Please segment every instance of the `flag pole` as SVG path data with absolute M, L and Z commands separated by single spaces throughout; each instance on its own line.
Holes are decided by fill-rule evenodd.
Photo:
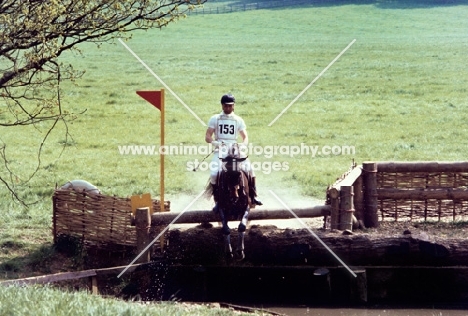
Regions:
M 160 178 L 160 207 L 159 212 L 165 212 L 164 195 L 164 155 L 165 151 L 163 146 L 165 145 L 164 141 L 165 129 L 164 131 L 165 115 L 165 105 L 164 88 L 159 91 L 137 91 L 137 94 L 149 102 L 158 109 L 160 110 L 160 115 L 161 119 L 160 124 Z M 161 248 L 162 250 L 164 247 L 164 236 L 162 236 L 160 240 Z
M 164 150 L 160 151 L 160 211 L 163 212 L 165 211 L 164 202 L 164 176 L 165 178 L 164 169 Z M 160 125 L 161 143 L 161 147 L 162 149 L 164 145 L 165 125 L 165 100 L 164 89 L 161 89 L 160 102 L 161 121 Z
M 165 212 L 164 201 L 164 159 L 165 151 L 163 146 L 165 145 L 164 136 L 165 138 L 165 92 L 163 88 L 159 91 L 136 91 L 139 96 L 140 96 L 157 108 L 160 112 L 160 150 L 159 148 L 160 156 L 160 210 L 158 211 Z

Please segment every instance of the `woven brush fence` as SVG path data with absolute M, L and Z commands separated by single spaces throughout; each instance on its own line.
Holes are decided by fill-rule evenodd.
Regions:
M 331 204 L 331 227 L 337 229 L 350 229 L 353 224 L 358 224 L 365 227 L 378 227 L 378 221 L 389 220 L 401 221 L 416 220 L 466 220 L 468 215 L 468 162 L 367 162 L 359 166 L 353 165 L 348 171 L 338 178 L 336 182 L 327 189 L 327 204 Z
M 401 219 L 433 220 L 450 219 L 454 221 L 464 219 L 468 214 L 468 162 L 417 162 L 409 163 L 381 162 L 377 165 L 376 181 L 377 185 L 378 205 L 382 221 L 389 218 L 397 220 Z
M 86 244 L 91 245 L 97 245 L 101 247 L 120 245 L 136 247 L 136 228 L 132 224 L 131 199 L 92 193 L 70 189 L 58 189 L 54 191 L 53 200 L 53 226 L 54 242 L 59 236 L 64 235 L 76 237 Z M 160 210 L 160 200 L 153 200 L 153 210 Z M 170 211 L 170 202 L 165 202 L 164 207 L 166 211 Z

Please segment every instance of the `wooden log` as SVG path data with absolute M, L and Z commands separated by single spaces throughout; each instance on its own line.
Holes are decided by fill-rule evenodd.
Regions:
M 328 188 L 327 191 L 328 198 L 330 199 L 330 229 L 335 230 L 339 229 L 340 215 L 339 207 L 340 201 L 339 197 L 340 193 L 337 187 L 337 185 L 335 185 Z
M 340 202 L 339 197 L 332 197 L 330 203 L 331 210 L 330 213 L 330 227 L 332 230 L 336 230 L 339 229 L 340 216 L 339 207 Z
M 375 228 L 379 227 L 378 214 L 378 207 L 377 184 L 377 164 L 374 162 L 363 162 L 363 171 L 364 193 L 364 226 L 371 228 Z
M 353 185 L 354 198 L 353 203 L 354 201 L 354 207 L 355 211 L 354 214 L 359 224 L 360 229 L 361 228 L 365 228 L 366 227 L 362 227 L 364 222 L 364 203 L 363 182 L 363 178 L 364 177 L 360 176 L 355 181 Z
M 466 189 L 451 188 L 437 189 L 406 189 L 384 188 L 379 188 L 377 191 L 378 199 L 390 199 L 399 200 L 403 199 L 416 200 L 423 201 L 428 199 L 459 200 L 468 200 L 468 190 Z
M 386 234 L 356 234 L 347 236 L 337 232 L 314 229 L 314 233 L 345 263 L 349 266 L 417 266 L 448 266 L 465 265 L 468 260 L 468 239 L 442 238 L 438 236 L 436 240 L 427 240 L 427 236 L 422 235 Z M 324 267 L 341 265 L 319 241 L 306 229 L 280 229 L 270 226 L 252 226 L 247 229 L 245 239 L 245 256 L 244 265 L 281 266 L 313 266 Z M 168 235 L 169 242 L 165 252 L 168 259 L 174 258 L 181 264 L 217 265 L 225 263 L 224 246 L 221 228 L 217 227 L 209 228 L 193 227 L 195 228 L 171 230 Z M 232 229 L 232 240 L 236 240 L 236 230 Z M 233 228 L 237 226 L 237 222 L 231 222 Z
M 377 170 L 380 172 L 468 172 L 468 161 L 456 161 L 452 162 L 446 161 L 415 161 L 411 162 L 377 162 Z
M 327 190 L 327 191 L 330 197 L 334 199 L 338 199 L 339 197 L 339 192 L 338 188 L 334 187 L 332 187 Z
M 361 269 L 357 270 L 353 270 L 356 275 L 352 283 L 352 297 L 356 303 L 367 303 L 368 298 L 367 287 L 367 277 L 366 270 L 364 269 Z
M 137 241 L 137 253 L 141 253 L 148 245 L 150 241 L 150 237 L 149 235 L 151 224 L 151 218 L 149 206 L 144 208 L 137 208 L 135 216 L 136 235 Z M 150 261 L 150 248 L 138 258 L 137 263 L 145 263 Z
M 340 221 L 339 230 L 352 230 L 352 220 L 354 211 L 353 196 L 353 186 L 341 186 L 340 193 Z
M 356 167 L 350 171 L 342 180 L 335 183 L 332 187 L 333 188 L 340 190 L 341 186 L 352 186 L 361 175 L 362 174 L 362 170 L 360 167 Z
M 158 213 L 154 213 L 151 218 L 151 226 L 160 226 L 167 225 L 173 222 L 176 217 L 180 215 L 176 223 L 180 224 L 183 223 L 194 223 L 194 224 L 206 222 L 219 222 L 219 218 L 218 215 L 211 211 L 203 210 L 194 210 L 190 211 L 186 211 L 184 214 L 174 212 Z M 249 220 L 265 220 L 288 219 L 294 218 L 294 215 L 290 211 L 281 209 L 270 209 L 262 210 L 257 208 L 250 211 Z M 316 217 L 329 216 L 332 208 L 328 205 L 318 205 L 307 208 L 295 208 L 290 210 L 300 218 L 312 218 Z
M 340 207 L 340 191 L 342 187 L 346 187 L 353 186 L 357 183 L 360 193 L 362 189 L 362 179 L 361 181 L 362 169 L 358 167 L 351 170 L 343 179 L 339 180 L 328 189 L 327 192 L 330 198 L 331 211 L 331 215 L 330 222 L 331 229 L 341 229 L 340 224 L 342 220 L 340 217 L 341 216 Z M 360 194 L 359 196 L 361 204 L 360 206 L 362 210 L 362 195 Z M 345 215 L 346 218 L 349 214 Z
M 320 302 L 326 303 L 331 301 L 332 295 L 331 285 L 330 278 L 330 270 L 326 268 L 319 268 L 314 271 L 313 277 L 314 275 L 315 283 L 323 290 L 318 292 L 319 296 L 318 298 Z

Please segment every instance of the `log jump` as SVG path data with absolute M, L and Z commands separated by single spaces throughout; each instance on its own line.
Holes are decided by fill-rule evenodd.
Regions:
M 188 211 L 181 215 L 175 223 L 180 224 L 194 224 L 208 222 L 218 222 L 219 220 L 218 216 L 211 211 L 203 210 L 195 210 L 191 211 Z M 291 219 L 295 217 L 288 210 L 280 209 L 265 209 L 259 210 L 255 209 L 250 211 L 249 220 L 268 220 Z M 307 208 L 299 208 L 291 209 L 292 212 L 301 218 L 312 218 L 325 216 L 329 216 L 331 212 L 331 207 L 328 205 L 318 205 Z M 170 212 L 165 212 L 163 213 L 154 213 L 151 217 L 151 226 L 160 226 L 167 225 L 173 222 L 176 217 L 180 215 L 180 213 Z
M 358 165 L 353 162 L 351 168 L 326 190 L 326 204 L 291 210 L 299 218 L 327 217 L 330 230 L 353 230 L 357 228 L 378 228 L 380 222 L 389 220 L 404 221 L 436 219 L 440 220 L 450 218 L 454 221 L 468 218 L 468 161 L 454 161 L 376 162 L 368 161 Z M 133 247 L 138 242 L 134 223 L 130 222 L 134 217 L 131 199 L 105 195 L 80 188 L 69 189 L 61 188 L 55 190 L 53 198 L 53 225 L 54 243 L 60 235 L 74 235 L 87 242 L 107 246 L 120 245 Z M 160 228 L 172 223 L 181 224 L 196 224 L 220 221 L 211 210 L 195 210 L 182 213 L 170 212 L 170 201 L 164 201 L 163 208 L 159 200 L 152 200 L 152 210 L 164 209 L 164 212 L 157 212 L 143 219 L 141 229 L 148 230 L 148 226 Z M 291 219 L 295 216 L 286 209 L 261 209 L 250 210 L 250 221 Z

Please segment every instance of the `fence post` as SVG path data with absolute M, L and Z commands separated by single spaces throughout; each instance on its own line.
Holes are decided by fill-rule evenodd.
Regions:
M 57 205 L 56 206 L 57 200 L 55 193 L 52 198 L 53 204 L 53 242 L 55 246 L 57 243 Z
M 352 220 L 354 211 L 353 196 L 354 195 L 353 190 L 353 186 L 341 186 L 340 191 L 340 219 L 339 230 L 352 230 Z
M 361 174 L 356 180 L 353 185 L 354 194 L 354 198 L 353 203 L 354 201 L 355 214 L 354 214 L 356 218 L 359 223 L 359 228 L 364 228 L 362 226 L 364 222 L 364 206 L 363 185 L 363 178 Z
M 316 285 L 317 284 L 318 284 L 318 288 L 323 290 L 318 291 L 318 297 L 316 297 L 321 303 L 325 303 L 326 304 L 330 302 L 331 302 L 332 294 L 331 285 L 330 270 L 326 268 L 319 268 L 314 271 L 313 277 Z
M 150 241 L 150 235 L 149 235 L 151 224 L 151 219 L 150 210 L 148 206 L 143 208 L 136 208 L 135 220 L 137 243 L 137 251 L 139 255 L 142 251 L 146 248 Z M 150 256 L 151 252 L 149 248 L 145 253 L 140 256 L 136 263 L 145 263 L 150 262 Z
M 363 162 L 364 190 L 364 199 L 365 203 L 364 212 L 364 226 L 371 228 L 375 228 L 379 227 L 378 214 L 378 207 L 377 184 L 377 163 L 373 162 Z
M 367 303 L 368 299 L 367 278 L 366 270 L 364 269 L 357 269 L 359 270 L 354 270 L 356 277 L 351 279 L 351 297 L 352 301 L 359 304 L 360 303 Z
M 90 276 L 89 278 L 91 293 L 95 295 L 98 295 L 99 293 L 99 289 L 97 280 L 97 276 L 95 274 L 94 276 Z
M 330 221 L 330 228 L 331 230 L 335 230 L 339 229 L 340 215 L 339 209 L 340 209 L 339 195 L 339 191 L 335 188 L 331 188 L 329 191 L 330 203 L 331 208 Z

